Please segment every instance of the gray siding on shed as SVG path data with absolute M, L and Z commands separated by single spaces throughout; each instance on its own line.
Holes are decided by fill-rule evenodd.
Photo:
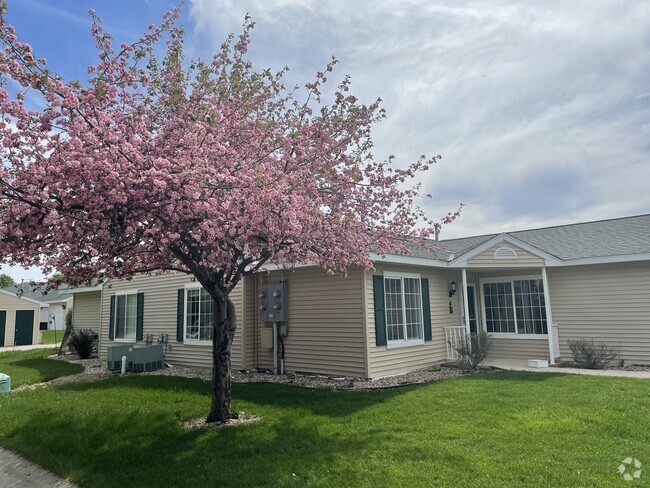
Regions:
M 5 339 L 4 344 L 0 344 L 0 347 L 9 347 L 14 345 L 16 322 L 16 310 L 28 310 L 34 312 L 34 321 L 32 335 L 32 344 L 38 344 L 40 341 L 40 335 L 39 320 L 41 309 L 40 305 L 5 293 L 0 293 L 0 310 L 6 310 Z

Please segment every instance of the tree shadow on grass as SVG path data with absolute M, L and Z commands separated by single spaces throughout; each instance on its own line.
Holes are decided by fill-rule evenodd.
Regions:
M 270 383 L 234 383 L 232 387 L 233 391 L 233 401 L 245 402 L 250 404 L 270 406 L 278 408 L 295 408 L 308 411 L 312 414 L 334 417 L 347 416 L 377 404 L 383 403 L 413 390 L 428 386 L 423 384 L 383 390 L 361 391 L 335 391 L 323 389 L 309 389 L 298 386 Z M 117 389 L 150 392 L 158 391 L 162 396 L 166 392 L 182 392 L 201 395 L 209 399 L 211 394 L 210 384 L 203 380 L 178 377 L 149 375 L 145 376 L 132 375 L 124 377 L 117 376 L 96 382 L 81 382 L 57 386 L 58 390 L 70 392 L 91 392 L 112 391 Z
M 42 381 L 49 381 L 56 378 L 80 373 L 84 370 L 83 366 L 66 362 L 40 358 L 28 358 L 14 361 L 7 365 L 6 370 L 11 372 L 12 368 L 22 368 L 28 370 L 32 370 L 38 373 Z
M 11 420 L 9 430 L 0 430 L 2 444 L 23 454 L 47 468 L 71 479 L 82 486 L 193 486 L 305 486 L 330 477 L 340 480 L 339 486 L 368 486 L 362 472 L 348 461 L 363 452 L 381 452 L 381 442 L 391 430 L 388 426 L 372 426 L 350 429 L 342 416 L 398 395 L 397 391 L 358 393 L 315 391 L 282 385 L 258 384 L 235 385 L 234 403 L 262 417 L 256 424 L 188 432 L 182 425 L 182 420 L 205 414 L 209 405 L 205 383 L 194 379 L 150 377 L 63 386 L 40 391 L 38 401 L 23 400 L 25 411 Z M 56 400 L 56 411 L 47 407 Z

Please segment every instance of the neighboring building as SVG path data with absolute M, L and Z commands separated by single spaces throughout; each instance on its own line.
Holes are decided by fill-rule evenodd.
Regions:
M 259 320 L 259 288 L 263 283 L 288 282 L 288 316 L 283 342 L 286 371 L 371 378 L 400 374 L 448 360 L 453 355 L 448 344 L 467 334 L 486 329 L 494 338 L 493 358 L 548 359 L 570 358 L 567 341 L 581 337 L 599 340 L 619 349 L 621 359 L 630 364 L 650 364 L 650 214 L 633 217 L 442 241 L 422 241 L 413 247 L 411 255 L 376 257 L 374 272 L 351 268 L 347 277 L 332 276 L 313 266 L 292 270 L 271 269 L 247 278 L 230 294 L 237 308 L 238 326 L 232 353 L 233 369 L 273 368 L 273 354 L 269 337 L 270 325 Z M 130 281 L 114 280 L 102 289 L 75 290 L 75 326 L 77 322 L 77 301 L 85 301 L 101 324 L 100 355 L 106 358 L 106 348 L 115 343 L 143 343 L 150 333 L 156 342 L 161 334 L 167 334 L 171 346 L 165 361 L 177 365 L 210 366 L 210 299 L 188 275 L 141 275 Z
M 42 308 L 47 308 L 47 304 L 27 297 L 19 297 L 14 293 L 5 289 L 0 289 L 0 347 L 10 347 L 16 345 L 27 345 L 38 344 L 40 340 L 39 319 Z
M 72 310 L 73 300 L 72 292 L 67 285 L 61 285 L 57 290 L 51 290 L 46 293 L 41 292 L 39 288 L 34 288 L 26 284 L 13 286 L 4 288 L 5 291 L 16 294 L 20 292 L 23 297 L 32 299 L 47 304 L 41 309 L 39 317 L 41 330 L 65 330 L 65 316 L 68 310 Z

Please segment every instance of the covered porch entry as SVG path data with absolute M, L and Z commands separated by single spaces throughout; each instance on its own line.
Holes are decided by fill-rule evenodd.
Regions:
M 552 292 L 549 288 L 546 267 L 553 264 L 553 258 L 502 234 L 457 260 L 458 275 L 450 285 L 450 299 L 456 294 L 459 309 L 457 326 L 444 328 L 448 359 L 456 359 L 456 345 L 469 335 L 484 331 L 490 334 L 493 343 L 490 357 L 496 359 L 543 359 L 554 365 L 559 355 L 558 326 L 552 320 Z M 453 301 L 450 301 L 450 312 L 453 308 Z

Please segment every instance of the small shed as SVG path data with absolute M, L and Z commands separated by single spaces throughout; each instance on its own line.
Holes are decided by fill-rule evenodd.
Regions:
M 27 345 L 38 344 L 40 339 L 40 332 L 39 323 L 42 308 L 47 308 L 48 304 L 30 298 L 20 297 L 13 293 L 0 288 L 0 347 L 8 347 L 16 345 Z

